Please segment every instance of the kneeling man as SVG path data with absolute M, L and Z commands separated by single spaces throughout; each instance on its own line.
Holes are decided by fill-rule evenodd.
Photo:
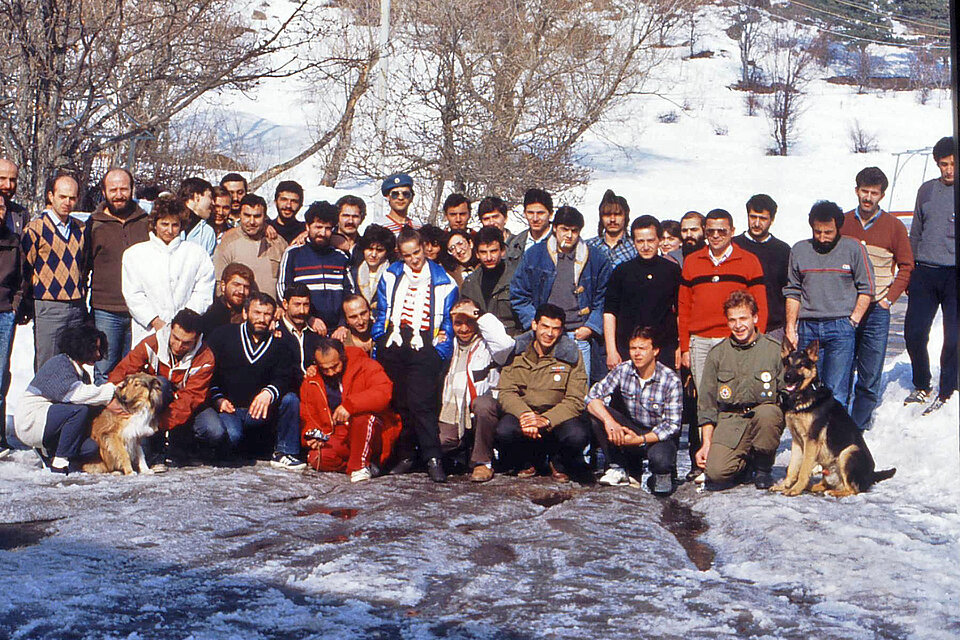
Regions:
M 699 389 L 698 413 L 702 430 L 702 445 L 696 456 L 697 464 L 705 470 L 707 479 L 720 485 L 729 485 L 753 471 L 755 487 L 767 490 L 772 484 L 771 470 L 784 426 L 784 415 L 776 403 L 782 380 L 781 346 L 774 340 L 758 331 L 758 306 L 752 295 L 742 289 L 729 294 L 723 306 L 731 336 L 714 346 L 707 355 Z
M 532 331 L 518 337 L 512 358 L 502 371 L 499 386 L 499 402 L 505 414 L 498 423 L 496 436 L 501 454 L 525 465 L 533 461 L 532 465 L 519 471 L 518 478 L 530 478 L 546 468 L 556 482 L 569 482 L 571 473 L 586 471 L 582 453 L 589 440 L 589 421 L 584 412 L 584 398 L 587 392 L 587 376 L 582 355 L 573 339 L 564 334 L 565 311 L 554 304 L 544 302 L 536 310 Z
M 324 337 L 319 340 L 315 354 L 317 374 L 306 378 L 301 388 L 301 404 L 302 444 L 308 449 L 307 464 L 319 471 L 349 473 L 351 482 L 364 481 L 378 475 L 382 464 L 388 459 L 401 428 L 400 418 L 390 407 L 393 385 L 381 365 L 360 348 L 346 347 L 336 339 Z
M 600 484 L 611 486 L 630 484 L 630 476 L 640 479 L 645 449 L 650 472 L 652 492 L 665 496 L 673 491 L 672 472 L 675 466 L 683 405 L 682 384 L 677 374 L 657 360 L 661 349 L 653 327 L 640 326 L 632 332 L 628 344 L 630 361 L 619 364 L 602 380 L 594 385 L 586 397 L 587 409 L 592 416 L 594 434 L 604 454 L 607 466 L 605 474 L 599 480 Z

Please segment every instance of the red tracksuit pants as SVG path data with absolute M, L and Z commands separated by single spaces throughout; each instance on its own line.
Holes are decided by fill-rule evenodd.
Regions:
M 368 466 L 372 460 L 378 461 L 380 457 L 383 422 L 378 416 L 371 414 L 359 414 L 351 417 L 347 425 L 339 424 L 334 426 L 334 431 L 330 438 L 319 450 L 319 465 L 311 459 L 311 464 L 320 471 L 351 473 Z M 316 451 L 310 451 L 310 457 L 315 459 Z

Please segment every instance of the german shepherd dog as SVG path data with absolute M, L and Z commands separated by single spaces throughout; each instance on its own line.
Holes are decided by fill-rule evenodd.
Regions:
M 822 480 L 809 488 L 811 492 L 823 492 L 836 497 L 850 496 L 868 490 L 873 483 L 892 477 L 897 469 L 875 472 L 875 464 L 861 432 L 845 409 L 833 396 L 832 392 L 821 384 L 818 376 L 819 342 L 815 340 L 804 350 L 789 351 L 785 344 L 783 349 L 785 390 L 780 395 L 787 425 L 792 435 L 792 450 L 786 478 L 769 489 L 792 497 L 798 495 L 807 489 L 812 471 L 817 463 L 822 466 Z
M 126 377 L 116 388 L 114 397 L 130 416 L 126 417 L 104 410 L 92 423 L 91 438 L 98 443 L 101 461 L 85 463 L 82 468 L 86 473 L 102 473 L 121 472 L 125 475 L 134 474 L 133 463 L 136 462 L 137 470 L 142 474 L 154 473 L 147 465 L 142 446 L 143 441 L 155 434 L 158 429 L 157 418 L 165 403 L 166 399 L 163 383 L 155 376 L 144 373 L 134 373 Z

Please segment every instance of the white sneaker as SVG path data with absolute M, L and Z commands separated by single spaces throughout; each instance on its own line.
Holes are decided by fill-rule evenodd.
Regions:
M 306 468 L 306 463 L 291 455 L 287 454 L 275 453 L 270 462 L 270 466 L 276 468 L 292 471 L 299 471 Z
M 606 486 L 616 486 L 629 485 L 630 483 L 628 475 L 622 468 L 615 466 L 610 466 L 599 480 L 599 484 Z
M 370 469 L 365 467 L 355 471 L 350 474 L 350 479 L 351 483 L 363 482 L 371 479 L 372 475 Z

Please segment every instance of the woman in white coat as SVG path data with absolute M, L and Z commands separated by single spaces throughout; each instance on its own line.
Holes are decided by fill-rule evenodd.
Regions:
M 188 211 L 182 200 L 170 195 L 164 195 L 157 199 L 150 214 L 150 231 L 148 240 L 129 247 L 122 256 L 122 293 L 132 318 L 132 339 L 134 346 L 151 333 L 169 323 L 178 311 L 186 307 L 201 314 L 212 304 L 215 282 L 213 264 L 208 254 L 199 245 L 181 239 L 180 232 Z

